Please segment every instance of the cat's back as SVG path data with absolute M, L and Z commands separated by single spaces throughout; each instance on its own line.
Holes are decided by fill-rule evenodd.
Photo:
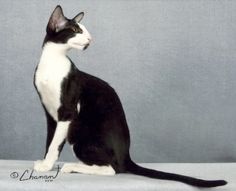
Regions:
M 114 108 L 118 107 L 122 107 L 121 104 L 120 100 L 116 92 L 112 86 L 110 86 L 110 84 L 103 80 L 99 78 L 81 71 L 78 71 L 79 79 L 81 88 L 81 92 L 80 96 L 81 100 L 83 100 L 87 102 L 87 104 L 94 104 L 100 107 L 102 106 L 109 107 L 114 107 Z
M 106 98 L 109 95 L 117 96 L 115 91 L 113 87 L 107 82 L 101 79 L 90 74 L 86 73 L 82 71 L 78 71 L 78 73 L 81 85 L 83 89 L 84 93 L 92 93 L 97 95 L 99 94 L 103 94 Z

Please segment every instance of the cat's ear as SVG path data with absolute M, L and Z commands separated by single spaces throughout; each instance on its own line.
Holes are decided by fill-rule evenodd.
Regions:
M 81 12 L 72 19 L 77 23 L 78 23 L 82 20 L 84 16 L 84 12 Z
M 53 32 L 57 32 L 64 28 L 66 24 L 68 21 L 68 19 L 64 16 L 63 11 L 60 5 L 58 5 L 54 10 L 50 17 L 47 27 L 47 31 L 48 33 Z

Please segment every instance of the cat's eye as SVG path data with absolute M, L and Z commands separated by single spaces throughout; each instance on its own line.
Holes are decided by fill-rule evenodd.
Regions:
M 73 27 L 71 28 L 74 33 L 82 33 L 82 30 L 78 27 Z
M 77 28 L 75 27 L 70 28 L 72 29 L 72 31 L 76 33 L 77 32 Z

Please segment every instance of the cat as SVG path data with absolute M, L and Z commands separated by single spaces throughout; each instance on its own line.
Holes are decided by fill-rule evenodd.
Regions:
M 225 185 L 227 182 L 223 180 L 216 180 L 210 181 L 198 179 L 181 175 L 163 172 L 142 167 L 132 161 L 129 153 L 130 141 L 130 137 L 125 115 L 120 99 L 113 88 L 106 82 L 98 78 L 78 70 L 74 64 L 66 54 L 71 49 L 85 50 L 90 44 L 92 38 L 88 31 L 80 22 L 84 16 L 83 11 L 71 19 L 66 18 L 60 5 L 58 5 L 51 14 L 46 30 L 46 35 L 43 44 L 42 53 L 39 64 L 36 68 L 34 78 L 34 84 L 38 93 L 47 118 L 47 129 L 46 152 L 43 160 L 35 161 L 34 170 L 45 172 L 51 170 L 61 151 L 66 141 L 70 144 L 75 155 L 80 162 L 76 163 L 65 163 L 60 171 L 65 173 L 76 172 L 89 174 L 106 175 L 114 175 L 117 173 L 130 173 L 158 179 L 162 179 L 178 181 L 195 186 L 202 187 L 213 187 Z

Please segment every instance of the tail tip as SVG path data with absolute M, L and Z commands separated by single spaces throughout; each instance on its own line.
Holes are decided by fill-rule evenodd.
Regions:
M 212 181 L 212 184 L 209 184 L 209 187 L 214 187 L 223 186 L 227 184 L 227 181 L 223 180 L 215 180 L 217 181 Z
M 196 184 L 191 184 L 194 185 L 198 187 L 208 187 L 206 188 L 214 187 L 223 186 L 227 184 L 227 181 L 223 180 L 216 180 L 210 181 L 205 180 L 201 181 Z
M 223 186 L 227 184 L 228 182 L 224 180 L 220 180 L 218 181 L 219 185 L 219 186 Z

